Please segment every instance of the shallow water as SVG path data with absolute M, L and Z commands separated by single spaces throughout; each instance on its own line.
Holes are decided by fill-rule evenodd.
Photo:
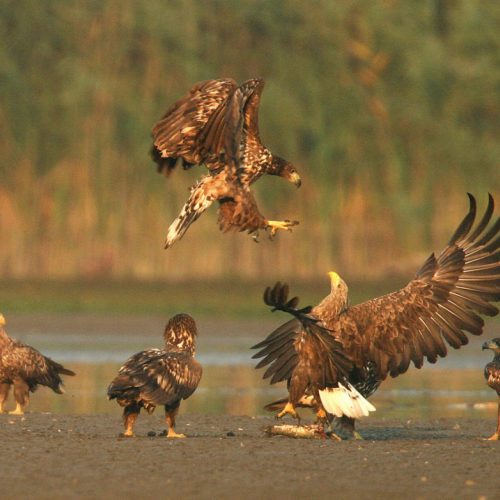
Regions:
M 65 377 L 66 395 L 59 396 L 42 387 L 32 397 L 29 411 L 78 414 L 99 413 L 120 414 L 121 410 L 116 403 L 106 400 L 106 389 L 121 364 L 132 354 L 148 347 L 161 346 L 162 318 L 111 318 L 65 316 L 57 318 L 16 317 L 9 326 L 11 335 L 31 345 L 77 372 L 77 377 Z M 378 409 L 370 418 L 382 419 L 396 417 L 401 419 L 442 417 L 493 418 L 497 407 L 495 393 L 486 386 L 482 373 L 484 365 L 491 359 L 490 353 L 482 352 L 480 347 L 485 338 L 500 336 L 500 324 L 492 323 L 482 338 L 472 339 L 470 344 L 458 351 L 454 351 L 435 365 L 426 364 L 422 370 L 410 369 L 408 373 L 395 379 L 387 380 L 370 400 Z M 287 395 L 283 384 L 272 386 L 262 379 L 263 370 L 256 371 L 249 347 L 258 342 L 280 322 L 280 317 L 276 321 L 262 320 L 233 321 L 229 320 L 199 320 L 200 333 L 197 356 L 204 368 L 203 378 L 196 393 L 182 405 L 180 412 L 240 415 L 264 414 L 263 405 Z M 307 418 L 310 414 L 303 409 L 303 416 Z

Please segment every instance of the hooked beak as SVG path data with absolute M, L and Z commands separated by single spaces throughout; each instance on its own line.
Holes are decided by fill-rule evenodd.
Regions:
M 336 272 L 330 271 L 332 272 L 328 272 L 328 276 L 330 277 L 331 283 L 332 288 L 337 288 L 340 282 L 340 277 Z
M 289 177 L 289 181 L 292 182 L 298 189 L 301 185 L 301 179 L 298 173 L 297 172 L 293 172 Z
M 493 350 L 498 348 L 498 347 L 494 342 L 490 341 L 485 341 L 482 346 L 482 350 L 491 349 Z

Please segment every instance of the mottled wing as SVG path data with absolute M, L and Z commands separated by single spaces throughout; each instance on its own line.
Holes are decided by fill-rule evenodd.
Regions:
M 204 149 L 212 151 L 219 155 L 224 151 L 226 166 L 231 172 L 233 176 L 237 176 L 239 167 L 245 168 L 241 164 L 241 158 L 242 150 L 246 148 L 254 149 L 256 158 L 262 147 L 259 136 L 258 123 L 258 108 L 264 84 L 263 79 L 253 79 L 245 81 L 241 86 L 234 89 L 228 97 L 225 109 L 219 108 L 210 118 L 200 137 L 200 144 L 204 144 Z M 252 154 L 247 155 L 250 159 Z
M 201 365 L 189 354 L 181 352 L 171 352 L 159 349 L 150 349 L 133 355 L 121 368 L 118 375 L 108 389 L 108 397 L 121 399 L 127 397 L 142 401 L 149 404 L 158 405 L 170 404 L 190 396 L 196 388 L 201 378 L 202 370 Z
M 152 132 L 153 138 L 153 144 L 152 155 L 160 170 L 168 170 L 174 167 L 177 159 L 181 158 L 186 166 L 203 163 L 209 160 L 216 161 L 214 154 L 214 149 L 211 145 L 200 139 L 207 124 L 213 115 L 224 114 L 226 100 L 236 86 L 236 82 L 231 79 L 218 79 L 216 80 L 208 80 L 198 83 L 190 90 L 189 94 L 176 102 L 153 128 Z
M 62 381 L 59 374 L 74 375 L 72 371 L 64 368 L 62 365 L 43 355 L 37 350 L 20 342 L 16 342 L 2 353 L 1 361 L 4 369 L 14 376 L 18 377 L 27 382 L 30 387 L 34 387 L 38 385 L 48 386 L 57 392 L 61 392 L 60 387 Z
M 349 308 L 332 327 L 334 335 L 341 341 L 357 365 L 361 366 L 370 361 L 375 363 L 382 380 L 389 374 L 394 377 L 406 371 L 411 362 L 419 369 L 425 358 L 432 363 L 447 354 L 446 343 L 457 349 L 468 343 L 467 333 L 478 335 L 482 334 L 484 321 L 479 314 L 494 316 L 499 310 L 490 303 L 500 300 L 499 219 L 490 225 L 494 208 L 493 199 L 490 195 L 486 212 L 475 228 L 476 204 L 474 197 L 470 196 L 470 210 L 445 248 L 437 258 L 432 254 L 409 284 L 401 290 Z

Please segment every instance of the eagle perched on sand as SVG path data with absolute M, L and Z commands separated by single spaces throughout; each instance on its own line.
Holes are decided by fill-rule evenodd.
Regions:
M 406 372 L 412 362 L 416 368 L 422 368 L 425 359 L 432 364 L 447 354 L 447 344 L 456 349 L 468 343 L 467 334 L 482 335 L 484 322 L 480 315 L 495 316 L 500 311 L 491 303 L 500 300 L 500 218 L 491 223 L 495 203 L 490 195 L 486 212 L 474 228 L 476 216 L 476 199 L 469 194 L 470 209 L 445 248 L 437 257 L 432 253 L 412 280 L 400 290 L 354 306 L 349 306 L 347 285 L 336 272 L 330 272 L 331 292 L 320 304 L 312 308 L 297 309 L 298 298 L 288 300 L 288 288 L 278 283 L 274 288 L 266 291 L 265 302 L 274 308 L 289 312 L 296 317 L 274 331 L 262 342 L 253 347 L 260 350 L 253 358 L 264 358 L 258 363 L 257 368 L 268 366 L 263 378 L 272 377 L 270 382 L 288 381 L 289 399 L 269 405 L 270 409 L 283 408 L 278 417 L 288 414 L 297 418 L 295 407 L 302 405 L 313 405 L 319 420 L 324 420 L 325 412 L 340 418 L 345 429 L 354 433 L 354 419 L 371 411 L 359 397 L 368 398 L 388 375 L 395 377 Z
M 152 129 L 153 143 L 151 154 L 158 167 L 158 171 L 168 176 L 179 160 L 185 169 L 204 164 L 210 172 L 193 186 L 188 199 L 177 218 L 168 229 L 165 248 L 169 247 L 183 235 L 191 224 L 215 201 L 219 201 L 219 226 L 222 231 L 233 229 L 252 233 L 269 228 L 273 236 L 278 229 L 288 230 L 299 222 L 289 220 L 281 221 L 267 220 L 259 211 L 250 186 L 264 174 L 278 175 L 300 187 L 301 179 L 293 165 L 272 153 L 261 143 L 258 125 L 258 109 L 264 84 L 263 79 L 250 79 L 239 85 L 232 79 L 213 79 L 195 84 L 186 96 L 177 101 Z
M 482 349 L 491 349 L 494 353 L 494 359 L 484 367 L 484 375 L 488 385 L 494 390 L 495 390 L 498 396 L 498 411 L 496 432 L 487 440 L 500 440 L 500 338 L 496 338 L 483 343 Z
M 34 392 L 40 384 L 49 387 L 58 394 L 63 394 L 63 382 L 60 375 L 75 376 L 74 372 L 64 367 L 60 364 L 45 356 L 32 347 L 9 337 L 4 328 L 6 324 L 5 318 L 0 313 L 0 413 L 4 412 L 4 404 L 7 399 L 11 386 L 13 386 L 16 408 L 9 414 L 22 415 L 29 401 L 29 392 Z
M 123 435 L 129 437 L 134 436 L 133 427 L 142 407 L 149 413 L 153 412 L 158 405 L 164 405 L 169 438 L 182 438 L 186 435 L 175 433 L 175 418 L 180 406 L 181 401 L 192 395 L 199 383 L 202 373 L 202 368 L 195 358 L 195 340 L 198 333 L 194 319 L 187 314 L 177 314 L 168 321 L 164 333 L 165 347 L 161 349 L 153 348 L 142 351 L 130 357 L 120 369 L 117 376 L 111 383 L 107 391 L 109 399 L 115 399 L 124 408 L 123 415 L 125 431 Z

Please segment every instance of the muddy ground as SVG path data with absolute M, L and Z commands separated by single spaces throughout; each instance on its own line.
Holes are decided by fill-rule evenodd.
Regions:
M 365 441 L 302 440 L 284 437 L 266 437 L 261 429 L 273 422 L 272 418 L 252 417 L 180 415 L 177 430 L 188 435 L 188 439 L 170 440 L 160 436 L 148 437 L 148 432 L 160 433 L 164 428 L 160 414 L 141 417 L 136 427 L 137 438 L 118 438 L 121 427 L 120 415 L 60 415 L 31 413 L 21 417 L 0 414 L 0 498 L 159 498 L 254 499 L 307 498 L 368 499 L 389 498 L 458 499 L 463 498 L 492 500 L 500 498 L 500 443 L 481 440 L 493 432 L 494 422 L 485 420 L 379 421 L 372 423 L 365 421 L 359 427 Z

